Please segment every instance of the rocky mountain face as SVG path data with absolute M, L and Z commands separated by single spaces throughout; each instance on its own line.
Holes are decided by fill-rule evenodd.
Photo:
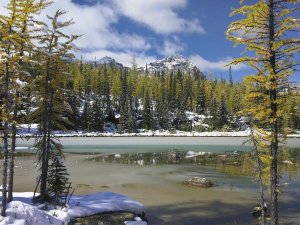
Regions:
M 176 55 L 174 56 L 169 56 L 157 61 L 148 63 L 145 67 L 140 67 L 138 68 L 139 72 L 141 72 L 151 74 L 159 73 L 163 72 L 166 73 L 170 71 L 175 71 L 179 70 L 184 73 L 189 72 L 193 74 L 198 74 L 200 71 L 195 64 L 194 64 L 187 59 L 180 55 Z M 97 61 L 98 66 L 99 65 L 112 65 L 118 68 L 123 68 L 122 64 L 115 61 L 115 60 L 110 57 L 105 57 Z
M 112 66 L 118 68 L 123 68 L 123 65 L 122 64 L 115 61 L 116 60 L 110 57 L 106 56 L 97 61 L 97 65 L 103 65 Z
M 152 74 L 156 72 L 162 72 L 175 71 L 179 70 L 182 72 L 199 72 L 199 70 L 196 66 L 196 65 L 191 62 L 187 59 L 180 55 L 177 55 L 173 56 L 169 56 L 162 59 L 154 62 L 150 62 L 147 66 L 143 68 L 144 72 L 146 72 L 146 71 L 150 74 Z

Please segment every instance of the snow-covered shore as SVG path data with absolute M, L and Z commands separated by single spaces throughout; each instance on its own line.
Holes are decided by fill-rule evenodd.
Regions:
M 123 133 L 101 132 L 74 132 L 76 131 L 68 132 L 58 131 L 54 132 L 55 136 L 60 137 L 246 137 L 250 136 L 250 130 L 240 131 L 231 131 L 225 132 L 221 131 L 203 132 L 193 132 L 177 131 L 173 132 L 167 131 L 161 131 L 157 130 L 155 131 L 146 131 L 135 133 L 127 133 L 129 132 Z M 20 132 L 18 137 L 31 137 L 35 136 L 35 132 Z M 287 135 L 290 138 L 300 138 L 300 133 L 299 132 Z
M 247 137 L 251 135 L 250 129 L 243 130 L 239 131 L 212 131 L 202 132 L 190 131 L 190 132 L 175 130 L 171 131 L 165 130 L 138 130 L 138 132 L 133 132 L 129 133 L 129 132 L 118 133 L 116 129 L 109 129 L 104 132 L 91 132 L 77 131 L 79 132 L 73 131 L 57 131 L 53 132 L 55 136 L 60 137 Z M 38 124 L 22 124 L 18 129 L 18 137 L 32 137 L 36 135 L 38 130 Z M 287 135 L 292 138 L 300 138 L 300 131 L 296 131 L 295 133 Z
M 31 200 L 33 196 L 33 192 L 26 192 L 22 193 L 14 193 L 14 201 L 8 204 L 6 217 L 0 217 L 0 225 L 39 225 L 67 225 L 73 217 L 85 217 L 99 213 L 108 212 L 127 211 L 139 214 L 145 211 L 144 206 L 140 203 L 131 199 L 128 197 L 120 194 L 109 192 L 101 192 L 89 195 L 77 195 L 72 197 L 68 206 L 64 208 L 58 207 L 55 209 L 50 205 L 47 206 L 48 210 L 41 210 L 41 208 L 45 208 L 45 205 L 38 204 L 34 205 L 31 204 Z M 131 221 L 126 224 L 146 225 L 146 222 L 142 221 Z

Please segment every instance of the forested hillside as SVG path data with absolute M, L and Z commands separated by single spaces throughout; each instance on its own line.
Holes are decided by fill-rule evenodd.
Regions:
M 71 121 L 66 126 L 68 130 L 91 132 L 95 131 L 104 132 L 140 132 L 144 130 L 197 131 L 234 131 L 246 129 L 247 125 L 245 119 L 240 116 L 239 112 L 243 106 L 243 96 L 246 88 L 242 82 L 233 82 L 231 68 L 227 68 L 229 72 L 220 79 L 216 79 L 213 75 L 205 75 L 197 69 L 187 69 L 187 61 L 181 62 L 177 61 L 175 66 L 168 68 L 164 65 L 159 68 L 157 63 L 152 63 L 144 68 L 139 68 L 137 64 L 133 61 L 131 68 L 124 67 L 108 57 L 94 62 L 85 62 L 78 60 L 69 63 L 68 73 L 60 77 L 58 84 L 65 90 L 64 99 L 69 106 L 65 106 L 64 116 Z M 286 102 L 286 112 L 288 124 L 292 129 L 299 129 L 299 113 L 294 107 L 299 104 L 299 96 L 294 96 Z M 22 123 L 26 123 L 26 114 L 36 107 L 34 89 L 37 88 L 28 83 L 28 95 L 24 96 L 28 103 L 23 105 Z M 38 73 L 37 68 L 31 68 L 33 76 Z

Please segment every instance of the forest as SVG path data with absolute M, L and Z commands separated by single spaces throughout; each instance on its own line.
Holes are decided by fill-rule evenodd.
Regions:
M 243 106 L 243 97 L 246 91 L 245 82 L 233 82 L 231 67 L 228 68 L 228 75 L 218 79 L 212 74 L 205 74 L 199 71 L 185 71 L 180 69 L 167 71 L 161 70 L 150 73 L 146 71 L 140 71 L 133 57 L 132 68 L 122 67 L 115 64 L 100 64 L 96 62 L 86 62 L 76 59 L 66 62 L 68 72 L 63 75 L 57 83 L 63 92 L 65 108 L 63 115 L 70 120 L 66 125 L 67 131 L 79 131 L 90 132 L 94 131 L 105 132 L 107 127 L 116 126 L 115 132 L 141 132 L 145 130 L 194 131 L 198 132 L 209 131 L 239 131 L 247 128 L 247 123 L 240 113 Z M 284 108 L 286 117 L 285 123 L 294 131 L 300 128 L 300 114 L 296 107 L 299 103 L 299 95 L 294 95 L 285 102 Z M 23 95 L 23 102 L 28 103 L 21 106 L 23 114 L 19 116 L 21 124 L 28 123 L 28 115 L 37 105 L 34 90 L 39 88 L 26 84 L 27 94 Z M 186 111 L 197 115 L 192 118 L 188 118 Z M 38 73 L 37 68 L 31 68 L 33 76 Z M 293 82 L 291 87 L 287 88 L 286 92 L 293 92 Z M 197 123 L 202 118 L 201 123 Z
M 39 186 L 40 195 L 33 200 L 42 203 L 49 201 L 66 206 L 71 189 L 66 168 L 63 162 L 63 146 L 55 135 L 55 131 L 106 132 L 110 127 L 110 132 L 133 133 L 150 130 L 183 131 L 236 131 L 250 129 L 249 141 L 253 149 L 251 155 L 256 164 L 257 178 L 260 188 L 260 207 L 264 208 L 266 193 L 270 193 L 270 216 L 272 225 L 278 225 L 278 199 L 279 191 L 278 156 L 288 134 L 300 130 L 300 97 L 298 84 L 293 83 L 291 77 L 296 71 L 297 64 L 294 55 L 300 51 L 300 40 L 289 33 L 299 28 L 299 20 L 292 17 L 297 8 L 292 5 L 300 0 L 283 1 L 279 0 L 258 1 L 252 5 L 246 5 L 241 1 L 242 7 L 232 11 L 232 15 L 244 15 L 243 19 L 230 23 L 225 36 L 236 44 L 246 46 L 246 51 L 254 53 L 234 59 L 228 66 L 228 74 L 218 79 L 212 74 L 204 74 L 201 69 L 193 71 L 173 70 L 159 70 L 154 72 L 141 71 L 133 58 L 131 68 L 76 59 L 75 54 L 77 49 L 74 43 L 81 35 L 65 34 L 63 30 L 74 24 L 74 20 L 60 20 L 66 12 L 58 9 L 53 15 L 47 15 L 47 21 L 36 20 L 36 16 L 52 3 L 46 0 L 11 0 L 7 6 L 8 15 L 0 15 L 0 117 L 1 147 L 3 160 L 2 169 L 2 201 L 1 216 L 5 217 L 7 204 L 13 200 L 13 188 L 17 138 L 19 130 L 25 124 L 37 124 L 38 129 L 34 136 L 33 148 L 36 154 L 36 163 L 38 171 L 36 192 Z M 254 70 L 253 74 L 245 77 L 243 81 L 236 82 L 230 65 L 246 64 Z M 265 224 L 264 210 L 262 210 L 261 224 Z

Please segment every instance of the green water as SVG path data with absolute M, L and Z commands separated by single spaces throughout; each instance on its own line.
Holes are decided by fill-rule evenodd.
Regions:
M 64 145 L 65 152 L 81 153 L 83 152 L 88 153 L 86 152 L 105 153 L 136 153 L 157 152 L 161 152 L 173 150 L 188 151 L 194 151 L 213 152 L 236 151 L 246 151 L 252 149 L 248 146 L 237 146 L 231 145 L 233 146 L 227 145 L 222 146 L 216 145 L 120 145 L 113 145 L 113 144 L 109 146 L 105 145 L 87 145 L 83 146 L 73 145 Z
M 251 149 L 251 146 L 242 144 L 248 139 L 243 137 L 84 137 L 71 137 L 67 138 L 59 138 L 64 147 L 66 152 L 87 153 L 95 152 L 102 153 L 113 153 L 154 152 L 159 152 L 172 150 L 193 151 L 213 152 L 236 151 L 246 151 Z M 34 142 L 34 138 L 28 140 L 22 139 L 18 139 L 17 146 L 20 147 L 31 147 Z M 289 138 L 287 145 L 289 147 L 296 148 L 300 148 L 300 138 Z M 28 151 L 28 148 L 23 148 L 18 151 Z
M 188 137 L 179 138 L 159 137 L 115 137 L 111 138 L 60 138 L 66 153 L 66 165 L 70 174 L 70 179 L 75 190 L 75 194 L 87 194 L 102 191 L 111 191 L 127 195 L 143 203 L 147 210 L 149 224 L 156 225 L 188 225 L 255 224 L 250 212 L 253 206 L 258 202 L 258 192 L 259 188 L 252 176 L 246 174 L 254 170 L 246 164 L 236 166 L 231 164 L 241 160 L 233 156 L 233 160 L 223 163 L 223 159 L 213 158 L 212 160 L 199 157 L 185 158 L 187 151 L 204 152 L 210 152 L 218 154 L 224 154 L 226 150 L 230 152 L 250 150 L 251 146 L 241 145 L 246 138 L 206 137 L 202 138 Z M 290 165 L 281 164 L 282 183 L 289 183 L 283 187 L 280 196 L 280 218 L 281 224 L 300 224 L 300 190 L 300 138 L 290 139 L 288 145 L 294 149 L 293 160 L 296 164 Z M 17 157 L 16 182 L 16 191 L 31 191 L 35 188 L 36 169 L 34 165 L 35 157 Z M 215 186 L 209 189 L 202 189 L 190 187 L 183 185 L 184 181 L 196 176 L 212 180 Z M 29 140 L 18 140 L 18 151 L 32 151 L 33 138 Z M 144 160 L 142 165 L 139 161 Z

